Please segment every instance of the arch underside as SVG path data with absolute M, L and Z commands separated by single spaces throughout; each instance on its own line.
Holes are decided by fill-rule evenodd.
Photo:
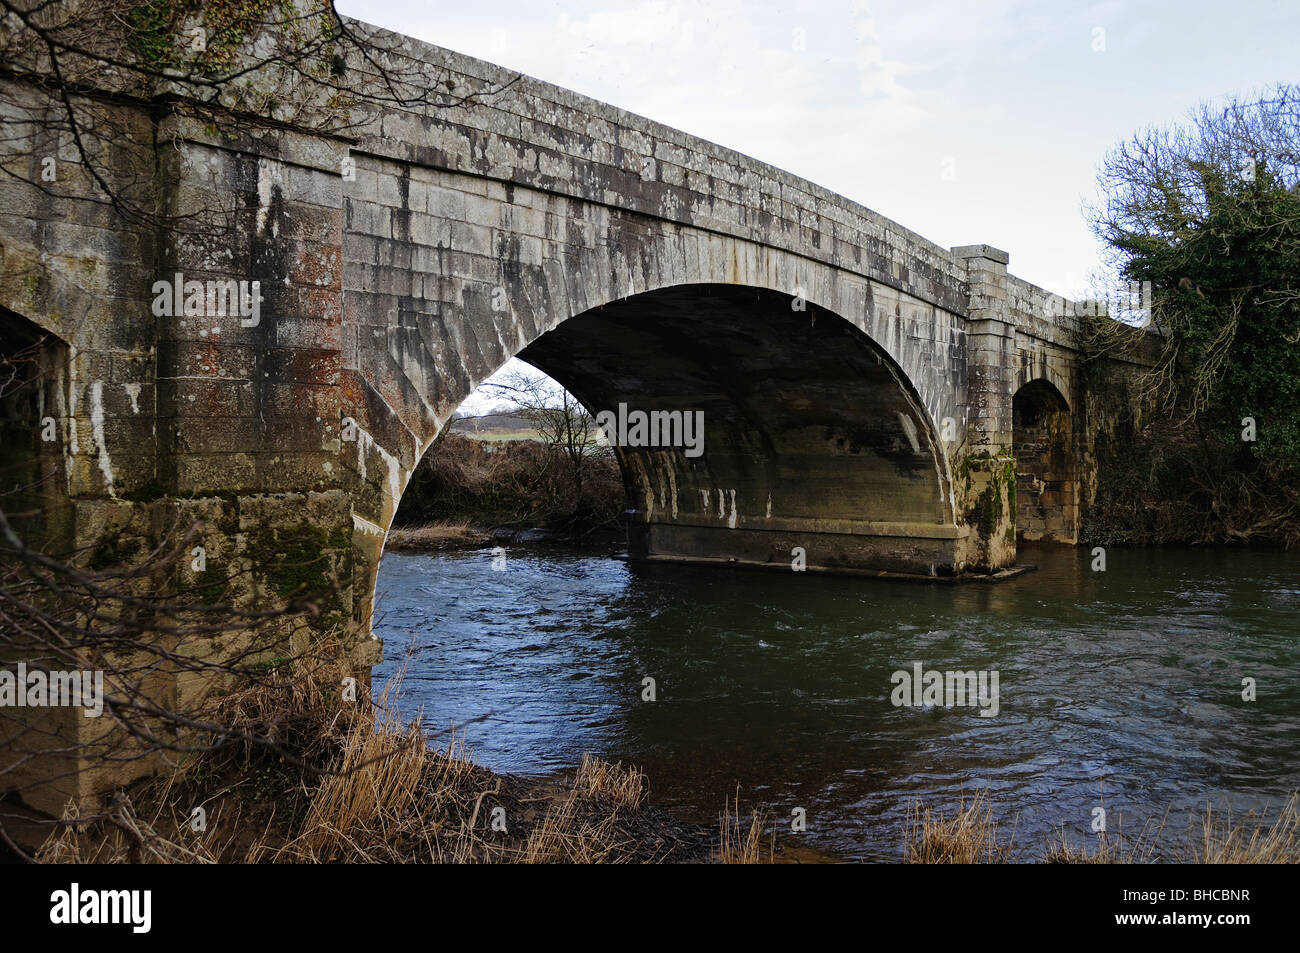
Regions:
M 576 315 L 534 341 L 517 355 L 562 383 L 594 413 L 674 411 L 703 415 L 703 448 L 697 456 L 689 447 L 618 446 L 628 496 L 629 550 L 633 557 L 704 560 L 791 566 L 795 547 L 803 548 L 809 568 L 875 570 L 945 575 L 961 570 L 956 544 L 962 530 L 952 524 L 946 471 L 926 413 L 898 367 L 864 333 L 836 315 L 808 303 L 796 310 L 790 296 L 766 290 L 724 285 L 683 285 L 640 294 Z

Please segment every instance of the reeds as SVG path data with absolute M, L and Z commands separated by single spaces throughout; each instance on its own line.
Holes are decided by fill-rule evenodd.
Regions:
M 624 767 L 621 762 L 612 765 L 587 753 L 583 754 L 574 782 L 574 789 L 584 797 L 602 799 L 617 806 L 634 810 L 640 806 L 645 794 L 646 780 L 642 771 L 634 767 Z
M 993 816 L 992 807 L 983 792 L 978 792 L 968 801 L 964 797 L 951 817 L 940 814 L 927 807 L 923 809 L 918 802 L 913 802 L 908 818 L 904 854 L 905 862 L 913 864 L 966 864 L 1003 862 L 1009 854 L 1011 843 L 1001 844 L 998 839 L 998 825 Z
M 1183 850 L 1174 856 L 1181 863 L 1239 864 L 1300 863 L 1300 792 L 1293 795 L 1271 824 L 1263 827 L 1252 813 L 1245 824 L 1233 824 L 1230 812 L 1217 812 L 1208 804 L 1199 824 L 1190 832 Z
M 1056 864 L 1133 864 L 1170 862 L 1188 864 L 1300 863 L 1300 794 L 1294 794 L 1270 822 L 1253 812 L 1237 823 L 1229 812 L 1207 804 L 1203 813 L 1192 817 L 1186 832 L 1181 837 L 1168 831 L 1168 813 L 1158 820 L 1148 821 L 1136 835 L 1126 835 L 1121 831 L 1099 833 L 1093 843 L 1075 841 L 1063 827 L 1044 845 L 1041 862 Z M 905 832 L 904 857 L 907 863 L 993 863 L 1010 861 L 1013 838 L 1001 842 L 991 806 L 981 792 L 967 802 L 964 798 L 952 815 L 943 815 L 913 803 Z
M 763 815 L 756 809 L 752 811 L 747 824 L 742 819 L 738 794 L 734 801 L 724 801 L 724 808 L 719 821 L 720 830 L 719 843 L 715 859 L 719 864 L 756 864 L 771 861 L 773 848 L 765 858 L 761 853 L 761 839 L 764 823 Z

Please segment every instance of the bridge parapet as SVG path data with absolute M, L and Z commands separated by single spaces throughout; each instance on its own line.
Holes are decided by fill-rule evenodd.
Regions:
M 374 31 L 403 55 L 445 67 L 454 94 L 488 96 L 491 108 L 408 111 L 388 108 L 357 129 L 355 150 L 418 166 L 435 167 L 520 185 L 797 252 L 803 256 L 872 278 L 955 314 L 964 314 L 966 300 L 961 263 L 946 249 L 867 208 L 773 166 L 626 111 L 480 60 L 355 22 L 355 28 Z M 354 66 L 365 75 L 365 63 Z

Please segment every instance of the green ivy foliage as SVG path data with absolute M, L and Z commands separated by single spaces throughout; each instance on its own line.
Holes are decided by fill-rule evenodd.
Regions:
M 1111 248 L 1119 273 L 1132 281 L 1150 281 L 1155 290 L 1155 320 L 1165 333 L 1164 357 L 1152 375 L 1162 402 L 1185 413 L 1207 444 L 1234 452 L 1238 468 L 1264 467 L 1274 474 L 1300 472 L 1300 87 L 1283 87 L 1256 101 L 1201 108 L 1186 126 L 1144 132 L 1110 153 L 1102 167 L 1103 206 L 1096 212 L 1095 229 Z M 1245 417 L 1254 419 L 1254 440 L 1243 439 Z

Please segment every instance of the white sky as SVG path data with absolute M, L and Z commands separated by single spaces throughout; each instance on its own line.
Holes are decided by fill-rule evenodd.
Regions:
M 1007 250 L 1013 274 L 1067 296 L 1081 294 L 1099 256 L 1082 214 L 1082 202 L 1095 194 L 1096 165 L 1109 148 L 1146 125 L 1180 119 L 1199 101 L 1300 80 L 1300 0 L 1064 3 L 1003 0 L 940 3 L 912 0 L 759 3 L 722 0 L 435 2 L 428 0 L 337 0 L 340 12 L 555 83 L 748 154 L 849 197 L 944 246 L 983 243 Z

